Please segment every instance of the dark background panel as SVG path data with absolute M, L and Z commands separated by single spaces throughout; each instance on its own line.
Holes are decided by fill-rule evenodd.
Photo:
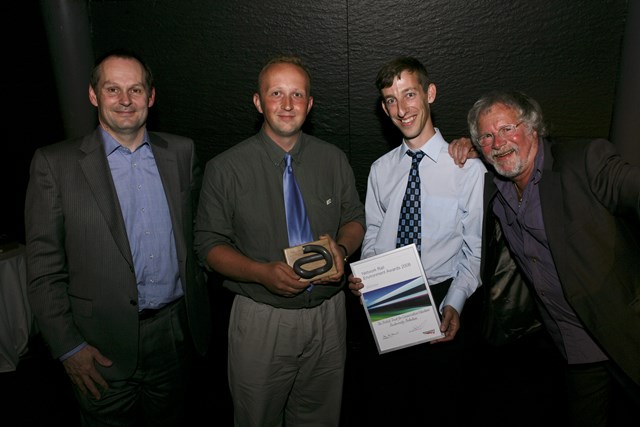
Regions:
M 20 99 L 32 104 L 25 140 L 10 147 L 2 162 L 3 198 L 8 202 L 2 213 L 0 233 L 13 240 L 23 240 L 22 209 L 29 160 L 35 148 L 72 135 L 74 129 L 86 129 L 87 124 L 70 125 L 62 121 L 82 120 L 82 114 L 68 114 L 68 110 L 84 104 L 93 113 L 86 96 L 87 79 L 82 71 L 64 69 L 70 57 L 86 55 L 79 40 L 89 46 L 91 57 L 123 45 L 138 51 L 149 61 L 156 76 L 157 100 L 150 117 L 149 128 L 193 137 L 203 162 L 254 133 L 262 122 L 251 101 L 258 73 L 265 59 L 277 53 L 295 53 L 305 57 L 312 71 L 314 106 L 304 130 L 341 147 L 348 155 L 356 175 L 359 192 L 364 200 L 369 165 L 380 155 L 399 144 L 401 137 L 380 110 L 374 82 L 377 70 L 386 61 L 398 55 L 414 55 L 425 63 L 438 90 L 433 109 L 435 124 L 449 140 L 466 134 L 466 112 L 481 93 L 494 88 L 520 88 L 541 102 L 554 136 L 562 138 L 609 137 L 619 82 L 623 45 L 630 3 L 625 0 L 582 1 L 406 0 L 397 1 L 345 0 L 288 0 L 260 2 L 253 0 L 178 1 L 166 0 L 42 0 L 19 3 L 23 22 L 29 22 L 30 37 L 10 46 L 19 52 L 29 52 L 26 71 L 16 75 L 29 90 Z M 68 87 L 79 87 L 77 96 Z M 70 20 L 61 19 L 69 9 Z
M 21 28 L 20 34 L 8 33 L 5 39 L 4 91 L 5 99 L 2 123 L 6 134 L 0 153 L 0 245 L 24 241 L 24 225 L 23 221 L 24 197 L 28 179 L 28 168 L 34 148 L 62 139 L 65 134 L 58 101 L 57 89 L 52 71 L 50 54 L 47 43 L 47 36 L 37 1 L 29 0 L 15 5 L 16 9 L 6 16 Z
M 475 1 L 421 0 L 385 1 L 353 0 L 256 2 L 251 0 L 186 1 L 182 2 L 164 1 L 90 1 L 91 36 L 96 53 L 118 45 L 129 45 L 145 54 L 156 72 L 158 93 L 152 124 L 157 129 L 184 134 L 195 138 L 203 161 L 254 133 L 261 120 L 251 101 L 261 63 L 270 56 L 280 52 L 301 54 L 311 66 L 315 104 L 305 130 L 344 148 L 354 167 L 360 193 L 364 197 L 369 164 L 382 154 L 399 143 L 401 137 L 379 109 L 374 79 L 380 65 L 397 55 L 414 55 L 426 64 L 439 91 L 433 110 L 436 125 L 449 140 L 467 134 L 466 113 L 476 98 L 488 89 L 509 87 L 523 90 L 541 101 L 555 137 L 608 137 L 610 129 L 628 4 L 624 0 L 560 2 L 554 1 Z
M 307 1 L 287 0 L 275 2 L 239 1 L 200 1 L 174 2 L 170 1 L 91 2 L 92 36 L 96 53 L 121 45 L 131 45 L 145 55 L 155 72 L 158 99 L 153 117 L 155 128 L 190 136 L 195 139 L 202 159 L 207 160 L 216 154 L 255 133 L 262 121 L 252 102 L 258 74 L 264 62 L 272 55 L 294 53 L 303 56 L 309 64 L 312 73 L 315 104 L 305 130 L 332 142 L 348 140 L 348 67 L 347 20 L 345 3 L 336 1 Z M 115 23 L 123 23 L 124 16 L 140 22 L 142 28 L 131 26 L 115 34 L 110 30 Z

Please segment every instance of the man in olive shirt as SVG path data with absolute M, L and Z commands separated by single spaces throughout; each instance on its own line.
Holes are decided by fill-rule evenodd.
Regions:
M 224 285 L 236 294 L 230 316 L 228 362 L 230 388 L 234 407 L 235 425 L 250 426 L 275 425 L 313 425 L 338 426 L 339 422 L 346 351 L 346 315 L 343 288 L 345 258 L 359 248 L 364 235 L 364 208 L 357 193 L 353 172 L 344 153 L 335 146 L 303 133 L 301 128 L 313 104 L 308 70 L 297 57 L 278 57 L 267 63 L 258 77 L 258 92 L 253 95 L 254 104 L 265 120 L 260 132 L 210 160 L 206 167 L 196 224 L 196 248 L 203 264 L 225 276 Z M 303 198 L 314 240 L 326 237 L 335 262 L 336 273 L 312 284 L 302 280 L 284 260 L 283 249 L 290 247 L 283 195 L 283 173 L 286 153 L 291 156 L 293 170 Z

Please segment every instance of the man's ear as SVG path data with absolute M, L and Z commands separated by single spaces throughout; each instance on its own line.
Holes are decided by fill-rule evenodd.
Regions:
M 382 108 L 386 115 L 389 116 L 390 116 L 390 115 L 386 106 L 386 104 L 383 99 L 381 102 L 381 104 Z
M 258 93 L 254 93 L 253 98 L 253 102 L 255 107 L 259 113 L 263 114 L 263 112 L 260 101 L 260 97 Z
M 307 114 L 309 113 L 313 105 L 313 97 L 311 96 L 309 96 L 307 110 Z
M 89 87 L 89 99 L 92 105 L 96 107 L 98 106 L 97 96 L 94 91 L 92 86 L 90 84 Z
M 431 104 L 435 101 L 436 97 L 436 86 L 432 83 L 428 85 L 427 91 L 427 95 L 428 103 Z
M 151 92 L 148 102 L 148 108 L 152 107 L 154 105 L 155 101 L 155 88 L 153 88 L 152 87 Z

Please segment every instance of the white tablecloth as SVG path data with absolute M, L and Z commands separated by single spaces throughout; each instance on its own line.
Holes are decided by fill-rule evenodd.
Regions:
M 24 245 L 0 254 L 0 372 L 7 372 L 16 370 L 19 359 L 27 352 L 29 339 L 32 330 L 33 320 L 32 314 L 28 303 L 26 289 L 26 278 Z

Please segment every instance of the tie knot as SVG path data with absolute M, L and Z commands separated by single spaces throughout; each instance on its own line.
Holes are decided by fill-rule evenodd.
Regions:
M 407 150 L 406 154 L 413 158 L 413 163 L 419 163 L 422 159 L 424 157 L 425 153 L 420 150 L 416 152 L 413 152 L 409 150 Z
M 291 154 L 287 153 L 284 156 L 284 172 L 287 173 L 293 173 L 293 169 L 291 166 L 291 160 L 292 162 Z

